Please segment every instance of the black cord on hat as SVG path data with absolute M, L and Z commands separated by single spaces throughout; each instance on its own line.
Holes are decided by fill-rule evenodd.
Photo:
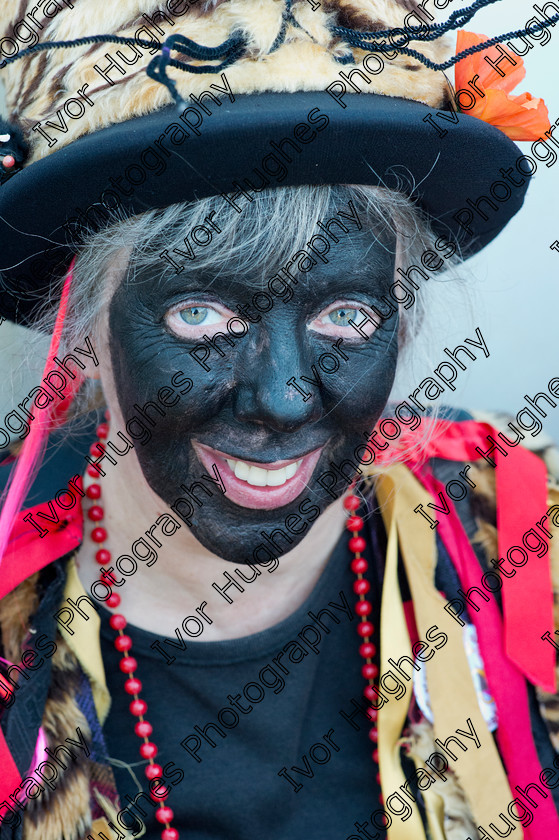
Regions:
M 436 24 L 423 24 L 419 26 L 402 29 L 390 29 L 370 31 L 362 31 L 346 27 L 332 26 L 331 30 L 334 34 L 347 35 L 356 35 L 363 39 L 369 39 L 374 40 L 381 37 L 388 37 L 396 32 L 404 32 L 412 36 L 409 40 L 428 41 L 436 40 L 447 32 L 464 26 L 479 10 L 501 0 L 477 0 L 465 9 L 455 10 L 444 23 Z M 500 37 L 505 38 L 509 36 L 505 35 Z
M 414 27 L 406 30 L 398 29 L 364 33 L 354 30 L 341 27 L 333 27 L 333 30 L 343 30 L 344 39 L 353 46 L 371 52 L 386 53 L 395 50 L 400 53 L 414 57 L 430 70 L 443 71 L 456 64 L 464 58 L 507 40 L 529 34 L 536 29 L 540 31 L 554 25 L 559 21 L 559 13 L 546 20 L 522 29 L 512 31 L 489 39 L 479 44 L 467 48 L 444 62 L 436 63 L 417 51 L 397 44 L 375 44 L 363 38 L 389 34 L 394 32 L 411 33 L 421 30 L 425 31 L 423 27 Z M 410 40 L 433 40 L 441 35 L 430 37 L 422 37 L 421 33 Z M 495 0 L 487 0 L 487 2 L 495 2 Z
M 151 78 L 165 85 L 171 94 L 175 102 L 180 106 L 186 104 L 178 92 L 174 81 L 167 76 L 166 70 L 168 65 L 178 67 L 192 73 L 218 73 L 235 62 L 244 54 L 246 46 L 241 35 L 231 37 L 216 47 L 205 47 L 180 34 L 173 34 L 167 38 L 161 48 L 161 55 L 155 56 L 150 62 L 146 69 L 146 74 Z M 172 48 L 196 60 L 212 60 L 223 59 L 219 65 L 191 65 L 171 58 Z

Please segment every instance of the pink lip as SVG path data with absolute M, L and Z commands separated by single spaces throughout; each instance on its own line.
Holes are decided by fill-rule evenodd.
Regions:
M 245 481 L 238 479 L 228 465 L 226 458 L 240 460 L 236 457 L 211 448 L 196 441 L 191 441 L 197 456 L 210 475 L 213 475 L 212 467 L 215 462 L 225 485 L 227 498 L 231 501 L 240 506 L 252 509 L 271 510 L 288 504 L 298 497 L 305 488 L 320 457 L 323 447 L 302 456 L 302 462 L 296 474 L 279 487 L 257 487 L 250 485 Z M 247 464 L 265 469 L 279 469 L 296 462 L 299 458 L 268 463 L 250 461 L 246 460 Z

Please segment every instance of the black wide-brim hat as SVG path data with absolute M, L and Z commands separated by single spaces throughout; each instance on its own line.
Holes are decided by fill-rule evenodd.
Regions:
M 187 4 L 156 19 L 157 6 L 141 16 L 130 15 L 131 0 L 124 0 L 117 10 L 123 26 L 114 24 L 115 11 L 95 10 L 95 18 L 106 16 L 106 31 L 155 40 L 181 33 L 204 43 L 225 40 L 234 22 L 252 48 L 220 73 L 172 71 L 180 103 L 169 104 L 169 89 L 143 71 L 156 47 L 98 45 L 54 50 L 22 58 L 4 69 L 11 119 L 26 127 L 31 150 L 25 166 L 0 187 L 0 268 L 2 275 L 1 315 L 20 323 L 31 325 L 39 303 L 64 275 L 86 226 L 92 230 L 107 224 L 108 211 L 117 207 L 131 215 L 213 195 L 239 193 L 238 208 L 249 203 L 252 188 L 300 185 L 361 184 L 397 189 L 413 197 L 429 215 L 436 234 L 458 241 L 463 256 L 471 256 L 490 242 L 521 207 L 527 184 L 490 190 L 502 177 L 500 170 L 514 168 L 521 150 L 498 129 L 451 107 L 447 77 L 404 54 L 390 60 L 331 37 L 333 13 L 304 0 L 290 6 L 288 19 L 277 0 L 263 0 L 261 18 L 255 21 L 241 0 L 229 0 L 185 14 Z M 356 10 L 369 21 L 368 29 L 421 23 L 422 17 L 393 0 L 386 0 L 382 20 L 373 15 L 366 0 L 360 0 Z M 51 22 L 48 38 L 83 36 L 91 0 L 82 0 L 79 10 L 63 9 Z M 424 56 L 439 61 L 444 54 L 441 42 L 419 43 Z M 347 20 L 351 6 L 339 0 L 338 17 Z

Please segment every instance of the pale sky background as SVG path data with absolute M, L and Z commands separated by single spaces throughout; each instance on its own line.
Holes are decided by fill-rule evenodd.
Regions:
M 549 169 L 544 163 L 538 163 L 538 169 L 531 182 L 523 208 L 496 239 L 477 256 L 468 261 L 467 268 L 476 279 L 476 324 L 483 325 L 482 331 L 488 345 L 490 357 L 462 374 L 453 403 L 469 408 L 506 410 L 515 415 L 525 403 L 524 394 L 532 395 L 546 389 L 550 379 L 559 375 L 559 252 L 548 247 L 559 238 L 559 158 Z M 546 100 L 551 124 L 559 117 L 558 61 L 559 57 L 559 23 L 547 30 L 552 37 L 544 47 L 534 40 L 534 46 L 524 58 L 526 77 L 513 93 L 529 92 Z M 467 30 L 491 36 L 520 28 L 534 15 L 533 4 L 544 8 L 545 2 L 530 3 L 519 0 L 502 0 L 480 12 L 467 25 Z M 559 444 L 559 403 L 541 423 Z M 466 323 L 456 336 L 457 342 L 469 335 Z M 519 143 L 523 153 L 530 156 L 530 143 Z M 446 11 L 458 8 L 453 2 Z
M 523 209 L 491 245 L 466 263 L 465 271 L 475 295 L 475 326 L 480 326 L 491 356 L 475 363 L 458 378 L 456 391 L 449 400 L 448 393 L 440 401 L 473 409 L 506 411 L 515 415 L 525 403 L 524 395 L 546 390 L 548 381 L 559 374 L 557 339 L 559 320 L 559 252 L 550 249 L 550 244 L 559 239 L 559 161 L 551 167 L 539 162 L 537 173 L 532 180 Z M 40 378 L 43 362 L 37 357 L 35 376 L 30 374 L 28 360 L 24 360 L 27 331 L 4 323 L 0 327 L 0 357 L 2 361 L 0 384 L 0 425 L 6 414 Z M 533 39 L 534 48 L 525 56 L 526 78 L 513 93 L 529 92 L 545 99 L 552 124 L 559 116 L 559 95 L 557 65 L 559 57 L 559 28 L 557 24 L 548 30 L 551 36 L 545 47 Z M 520 0 L 502 0 L 478 13 L 466 29 L 490 36 L 522 27 L 534 14 L 533 4 Z M 443 311 L 440 317 L 440 326 L 451 347 L 474 335 L 471 315 L 457 313 L 450 329 Z M 559 404 L 543 422 L 544 429 L 559 443 Z M 432 350 L 434 365 L 443 360 L 444 342 L 436 333 Z M 438 20 L 467 4 L 453 0 Z M 521 143 L 522 152 L 529 155 L 531 146 Z M 432 8 L 433 0 L 427 0 L 427 9 Z M 427 376 L 431 371 L 426 367 L 422 375 Z

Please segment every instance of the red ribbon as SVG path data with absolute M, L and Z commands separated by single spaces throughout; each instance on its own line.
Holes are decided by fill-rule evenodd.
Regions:
M 18 809 L 15 805 L 9 802 L 10 795 L 15 792 L 21 783 L 22 779 L 8 746 L 2 729 L 0 727 L 0 766 L 2 769 L 0 776 L 0 798 L 2 801 L 0 807 L 6 803 L 15 811 Z M 0 812 L 0 824 L 10 811 L 6 810 L 5 814 Z
M 514 450 L 514 458 L 497 455 L 496 479 L 498 500 L 505 500 L 497 508 L 498 542 L 500 557 L 505 557 L 511 548 L 519 546 L 527 557 L 526 565 L 516 569 L 516 575 L 503 580 L 503 607 L 505 626 L 505 644 L 507 655 L 532 682 L 551 694 L 556 692 L 555 649 L 541 638 L 546 631 L 554 632 L 553 595 L 550 558 L 548 551 L 541 557 L 523 547 L 522 537 L 530 528 L 535 528 L 538 536 L 537 524 L 547 510 L 547 470 L 542 460 L 527 450 L 519 448 Z M 519 552 L 513 552 L 513 560 L 518 563 L 525 559 L 519 560 Z
M 474 594 L 472 598 L 479 606 L 479 611 L 471 610 L 471 615 L 477 634 L 489 690 L 496 704 L 498 724 L 496 738 L 506 769 L 513 797 L 517 794 L 513 786 L 526 786 L 537 781 L 542 768 L 537 753 L 532 734 L 526 683 L 519 669 L 505 650 L 502 621 L 497 604 L 493 598 L 486 602 Z M 443 541 L 452 558 L 462 586 L 466 590 L 473 586 L 483 589 L 480 585 L 479 563 L 472 548 L 454 507 L 450 504 L 450 513 L 440 518 L 438 528 Z M 551 798 L 539 802 L 534 824 L 523 828 L 526 840 L 540 840 L 559 836 L 559 819 Z M 425 488 L 435 496 L 445 488 L 432 474 L 425 472 L 422 476 L 418 476 Z M 550 647 L 539 639 L 540 648 Z
M 5 553 L 0 578 L 0 598 L 4 597 L 24 580 L 47 565 L 74 550 L 81 544 L 83 533 L 83 512 L 78 498 L 75 507 L 72 511 L 65 511 L 63 523 L 51 527 L 43 538 L 30 522 L 24 521 L 23 517 L 31 513 L 33 518 L 40 512 L 52 517 L 52 511 L 47 501 L 19 513 L 11 533 L 10 541 Z
M 499 555 L 505 558 L 510 548 L 523 545 L 521 537 L 541 520 L 547 509 L 547 474 L 545 465 L 539 457 L 520 446 L 509 447 L 490 424 L 473 421 L 457 422 L 439 421 L 434 424 L 433 436 L 421 450 L 404 456 L 404 460 L 426 487 L 421 468 L 428 458 L 440 458 L 462 462 L 479 460 L 482 456 L 476 446 L 486 453 L 489 447 L 488 434 L 497 440 L 505 454 L 496 449 L 488 456 L 496 462 L 496 497 Z M 531 682 L 552 693 L 556 692 L 555 649 L 540 638 L 545 631 L 554 631 L 552 576 L 549 552 L 540 558 L 533 552 L 528 551 L 528 560 L 525 566 L 518 568 L 515 577 L 503 577 L 502 600 L 503 604 L 505 647 L 508 656 Z M 399 450 L 402 461 L 402 449 L 417 441 L 417 437 L 410 433 L 400 438 L 397 445 L 382 453 L 384 462 L 388 462 Z M 478 563 L 478 577 L 472 584 L 483 590 Z M 540 537 L 547 545 L 549 540 L 543 531 Z M 440 524 L 447 518 L 443 514 L 438 517 Z M 445 490 L 442 484 L 437 492 Z M 452 501 L 448 500 L 449 505 L 453 511 Z

